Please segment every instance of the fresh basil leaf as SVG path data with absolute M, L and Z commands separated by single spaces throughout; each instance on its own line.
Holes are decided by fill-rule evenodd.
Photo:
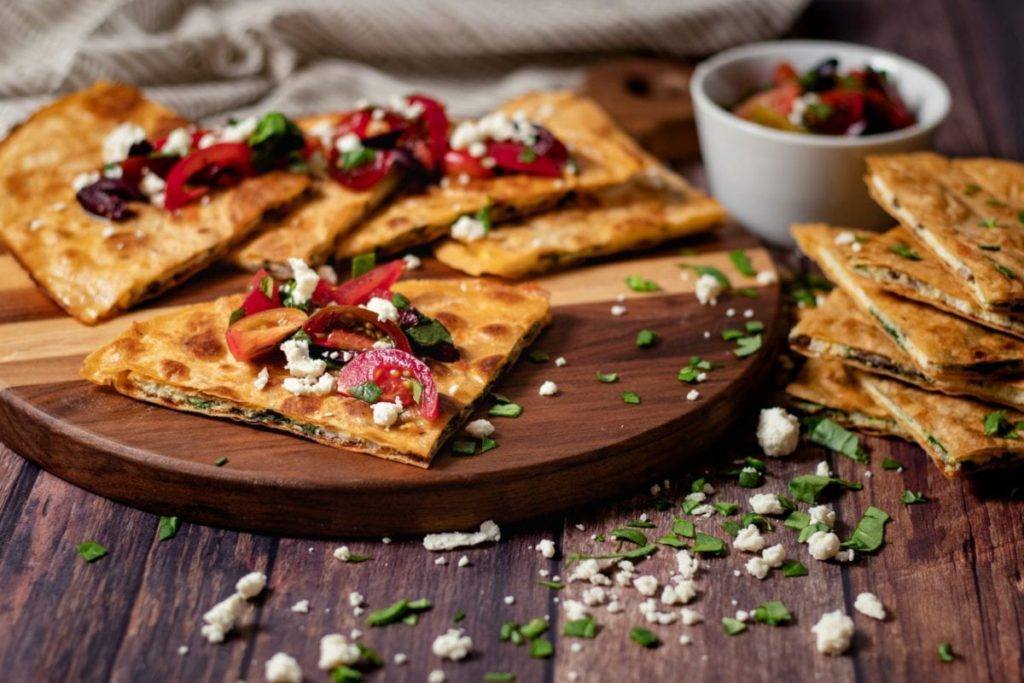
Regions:
M 534 639 L 541 635 L 548 630 L 549 626 L 546 620 L 539 618 L 535 618 L 519 628 L 520 633 L 525 637 L 530 640 Z
M 566 622 L 563 628 L 563 635 L 570 637 L 592 639 L 596 636 L 597 626 L 596 622 L 592 617 L 588 616 L 581 619 Z
M 371 251 L 365 253 L 359 254 L 351 258 L 351 277 L 356 278 L 372 270 L 376 267 L 376 259 L 375 252 Z M 405 299 L 405 300 L 408 305 L 408 299 Z
M 639 546 L 646 546 L 648 543 L 648 539 L 643 533 L 636 529 L 626 528 L 618 528 L 610 531 L 609 536 L 617 540 L 623 540 L 631 542 Z
M 792 615 L 782 601 L 768 601 L 763 603 L 753 611 L 753 619 L 758 622 L 771 626 L 780 626 L 792 622 Z
M 647 329 L 643 329 L 638 332 L 636 339 L 636 346 L 639 348 L 647 348 L 653 346 L 657 338 L 657 333 L 652 330 Z
M 736 357 L 741 358 L 752 355 L 762 348 L 763 340 L 760 334 L 744 337 L 737 339 L 737 348 L 732 351 Z
M 638 292 L 653 292 L 658 291 L 662 288 L 655 282 L 637 275 L 631 275 L 626 278 L 626 285 L 632 290 Z
M 175 516 L 166 517 L 161 515 L 158 525 L 158 538 L 161 542 L 175 537 L 178 531 L 180 524 L 179 518 Z
M 882 463 L 883 470 L 898 470 L 903 468 L 903 464 L 899 461 L 889 458 L 885 458 Z
M 530 641 L 529 653 L 531 657 L 541 659 L 550 658 L 553 654 L 554 651 L 553 646 L 549 641 L 543 638 L 539 638 Z
M 753 267 L 744 249 L 737 249 L 729 252 L 729 257 L 733 264 L 740 273 L 748 277 L 755 277 L 758 273 Z
M 490 408 L 489 415 L 498 417 L 517 418 L 522 414 L 523 410 L 522 406 L 516 403 L 508 402 L 496 404 Z
M 443 324 L 436 320 L 422 315 L 419 324 L 404 329 L 404 331 L 411 341 L 418 347 L 429 348 L 444 344 L 452 344 L 452 338 L 449 332 Z
M 707 555 L 718 556 L 726 554 L 726 546 L 724 541 L 720 538 L 702 533 L 698 531 L 695 535 L 695 541 L 693 547 L 694 552 Z
M 695 526 L 693 521 L 676 517 L 673 523 L 672 531 L 676 534 L 688 538 L 694 538 L 695 534 Z
M 805 576 L 809 574 L 807 567 L 799 561 L 795 560 L 786 560 L 782 566 L 782 573 L 784 577 L 791 578 Z
M 922 504 L 928 502 L 928 500 L 922 492 L 916 492 L 909 490 L 905 490 L 901 496 L 901 500 L 905 505 L 918 504 Z
M 641 400 L 640 395 L 632 391 L 622 392 L 621 397 L 624 403 L 631 404 L 640 404 Z
M 648 629 L 640 627 L 633 627 L 630 632 L 630 639 L 643 647 L 648 649 L 655 648 L 661 643 L 660 639 Z
M 724 516 L 730 516 L 736 514 L 739 509 L 739 504 L 732 502 L 716 502 L 711 504 L 718 512 Z
M 618 374 L 613 372 L 611 373 L 604 373 L 597 370 L 596 377 L 599 382 L 606 383 L 614 383 L 618 381 Z
M 728 636 L 734 636 L 744 632 L 747 628 L 745 623 L 734 618 L 728 617 L 724 617 L 721 622 L 723 630 Z
M 687 547 L 687 544 L 674 533 L 668 533 L 658 538 L 655 543 L 678 549 Z
M 257 171 L 264 172 L 286 164 L 296 159 L 299 153 L 305 146 L 305 137 L 301 129 L 287 117 L 278 112 L 270 112 L 263 116 L 257 123 L 256 127 L 246 142 L 252 151 L 252 165 Z
M 346 392 L 351 396 L 370 404 L 378 403 L 383 393 L 381 387 L 371 380 L 369 380 L 359 385 L 346 389 Z
M 842 544 L 844 548 L 852 549 L 860 553 L 874 553 L 884 544 L 885 536 L 885 525 L 890 519 L 889 515 L 876 507 L 871 506 L 866 509 L 856 526 L 850 539 Z
M 857 435 L 828 418 L 809 417 L 804 419 L 803 424 L 805 434 L 810 441 L 842 454 L 858 462 L 865 464 L 870 460 Z
M 86 562 L 91 563 L 99 559 L 108 554 L 108 550 L 98 542 L 90 540 L 77 545 L 77 552 Z

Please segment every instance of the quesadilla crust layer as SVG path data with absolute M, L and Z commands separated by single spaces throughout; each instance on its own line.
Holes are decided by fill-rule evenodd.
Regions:
M 146 203 L 132 203 L 134 217 L 116 224 L 90 215 L 77 204 L 72 183 L 77 174 L 94 171 L 100 166 L 102 141 L 108 132 L 126 121 L 141 126 L 152 139 L 188 123 L 172 111 L 145 98 L 138 90 L 124 85 L 102 82 L 63 98 L 36 113 L 0 143 L 0 183 L 9 200 L 0 204 L 0 235 L 13 255 L 57 304 L 83 322 L 92 324 L 125 310 L 144 299 L 153 297 L 204 267 L 253 229 L 267 211 L 286 206 L 308 188 L 308 177 L 279 170 L 243 180 L 238 186 L 212 193 L 208 203 L 193 203 L 173 213 Z
M 429 363 L 441 395 L 441 417 L 431 422 L 410 411 L 400 423 L 387 428 L 375 425 L 369 403 L 335 392 L 323 396 L 291 394 L 281 386 L 288 373 L 279 362 L 266 361 L 270 380 L 262 390 L 253 384 L 263 365 L 234 360 L 223 339 L 230 315 L 243 298 L 240 294 L 190 306 L 133 325 L 124 334 L 86 358 L 81 374 L 88 380 L 111 387 L 131 397 L 179 409 L 250 423 L 296 434 L 330 446 L 352 450 L 426 468 L 439 448 L 501 373 L 551 318 L 547 297 L 536 288 L 516 287 L 478 280 L 404 280 L 392 288 L 409 298 L 424 314 L 444 321 L 462 357 L 454 363 Z

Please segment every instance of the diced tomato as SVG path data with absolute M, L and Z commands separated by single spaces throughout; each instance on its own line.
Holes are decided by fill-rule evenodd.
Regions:
M 243 302 L 241 307 L 247 316 L 281 306 L 278 282 L 264 269 L 260 269 L 253 276 L 248 285 L 246 297 Z
M 336 303 L 348 305 L 357 305 L 366 303 L 379 290 L 388 290 L 401 276 L 404 271 L 404 261 L 400 259 L 379 266 L 360 276 L 339 284 L 334 290 L 333 298 Z
M 332 304 L 319 309 L 304 323 L 303 328 L 313 339 L 319 345 L 342 350 L 359 351 L 371 349 L 374 343 L 383 339 L 389 340 L 395 348 L 411 353 L 411 347 L 405 334 L 397 324 L 389 321 L 379 321 L 376 313 L 357 306 Z
M 793 66 L 787 62 L 781 62 L 776 68 L 773 74 L 772 82 L 777 86 L 799 81 L 799 75 Z
M 901 98 L 894 93 L 887 94 L 881 91 L 869 90 L 864 93 L 870 120 L 872 115 L 882 120 L 877 123 L 885 131 L 897 130 L 911 126 L 915 123 L 915 118 L 906 107 Z
M 436 170 L 445 158 L 448 147 L 448 139 L 449 121 L 443 105 L 434 99 L 423 95 L 416 94 L 408 97 L 408 102 L 420 104 L 424 110 L 421 117 L 426 135 L 426 145 L 431 157 L 428 163 L 423 164 L 429 170 Z
M 526 146 L 515 142 L 495 141 L 489 143 L 487 147 L 487 156 L 493 158 L 497 167 L 506 170 L 529 175 L 548 177 L 560 177 L 563 171 L 562 166 L 549 156 L 541 156 Z
M 794 130 L 800 128 L 789 121 L 788 116 L 793 106 L 794 101 L 801 95 L 801 88 L 799 83 L 793 82 L 753 95 L 736 108 L 733 113 L 742 118 L 770 127 L 786 130 Z
M 301 328 L 308 316 L 298 308 L 280 307 L 262 311 L 253 315 L 248 315 L 231 324 L 226 333 L 226 341 L 229 349 L 236 360 L 247 361 L 256 358 L 275 349 L 285 340 Z
M 330 163 L 330 173 L 335 180 L 346 187 L 355 190 L 365 190 L 373 187 L 383 180 L 391 171 L 395 164 L 396 156 L 392 150 L 376 150 L 374 160 L 351 169 L 345 169 L 337 167 L 336 150 Z
M 181 159 L 171 168 L 166 177 L 165 200 L 165 209 L 175 210 L 204 196 L 210 190 L 208 186 L 189 186 L 189 181 L 203 172 L 215 168 L 222 170 L 229 170 L 241 177 L 249 175 L 253 172 L 251 149 L 244 143 L 220 143 L 191 153 Z
M 473 157 L 465 150 L 457 150 L 451 149 L 444 154 L 444 174 L 451 176 L 465 175 L 471 178 L 488 178 L 494 175 L 494 168 L 487 168 L 482 163 L 482 158 Z
M 856 124 L 863 121 L 865 101 L 864 93 L 860 91 L 838 88 L 820 93 L 821 102 L 830 108 L 830 112 L 825 120 L 811 121 L 810 125 L 817 132 L 839 135 L 846 134 Z M 808 120 L 807 115 L 804 120 Z
M 409 406 L 414 396 L 413 379 L 422 387 L 418 403 L 421 416 L 428 420 L 436 420 L 440 415 L 440 406 L 437 385 L 428 366 L 407 352 L 397 349 L 373 349 L 357 356 L 339 371 L 337 381 L 340 390 L 346 392 L 369 381 L 374 381 L 382 390 L 382 400 L 389 400 L 393 401 L 395 397 L 402 398 L 404 404 Z

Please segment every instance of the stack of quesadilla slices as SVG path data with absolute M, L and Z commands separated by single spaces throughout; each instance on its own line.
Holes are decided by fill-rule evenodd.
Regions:
M 793 225 L 792 232 L 800 247 L 836 286 L 816 308 L 806 311 L 790 334 L 790 347 L 809 358 L 799 377 L 787 389 L 797 407 L 868 433 L 892 435 L 916 440 L 948 478 L 963 475 L 982 467 L 1007 464 L 1024 458 L 1024 272 L 1024 165 L 985 159 L 950 160 L 932 153 L 869 157 L 867 182 L 873 197 L 902 224 L 882 234 L 818 224 Z

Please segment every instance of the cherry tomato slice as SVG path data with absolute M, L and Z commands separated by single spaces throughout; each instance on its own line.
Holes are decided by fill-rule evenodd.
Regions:
M 239 361 L 247 361 L 274 350 L 285 340 L 301 328 L 308 316 L 298 308 L 280 307 L 262 311 L 253 315 L 248 315 L 231 324 L 226 333 L 226 342 L 233 356 Z
M 303 328 L 314 340 L 317 344 L 331 348 L 357 351 L 371 349 L 374 343 L 385 338 L 389 340 L 395 348 L 411 353 L 411 347 L 406 336 L 397 324 L 389 321 L 380 321 L 376 313 L 357 306 L 332 304 L 319 309 L 304 323 Z
M 335 180 L 344 186 L 354 190 L 365 190 L 373 187 L 386 178 L 394 166 L 396 158 L 395 153 L 391 150 L 376 150 L 373 160 L 351 169 L 345 169 L 337 167 L 337 152 L 335 149 L 331 156 L 330 173 Z
M 822 103 L 829 106 L 829 115 L 822 120 L 809 121 L 810 127 L 816 131 L 839 135 L 846 134 L 854 124 L 863 121 L 864 116 L 865 98 L 863 92 L 846 89 L 839 88 L 819 93 Z M 804 120 L 808 120 L 807 113 Z
M 799 82 L 799 75 L 793 66 L 787 62 L 781 62 L 775 69 L 772 79 L 774 85 L 779 86 L 795 82 Z
M 423 164 L 430 170 L 436 170 L 445 158 L 448 147 L 448 133 L 450 124 L 444 106 L 435 99 L 419 94 L 415 94 L 408 97 L 410 103 L 419 104 L 424 108 L 421 118 L 426 135 L 426 144 L 430 153 L 431 159 L 429 164 Z
M 415 394 L 412 381 L 411 372 L 393 366 L 387 365 L 374 368 L 373 376 L 374 382 L 382 389 L 381 400 L 392 402 L 399 398 L 403 406 L 409 406 L 415 403 Z
M 446 151 L 444 158 L 444 174 L 451 176 L 457 176 L 465 174 L 471 178 L 488 178 L 494 176 L 494 169 L 485 167 L 482 163 L 482 158 L 477 158 L 472 156 L 465 150 L 453 150 Z
M 260 269 L 253 276 L 248 285 L 246 297 L 243 302 L 241 307 L 247 316 L 281 306 L 278 282 L 264 269 Z
M 220 143 L 191 153 L 181 159 L 171 168 L 166 177 L 165 200 L 165 209 L 174 210 L 198 199 L 207 193 L 210 188 L 205 186 L 189 186 L 188 181 L 209 168 L 229 169 L 241 177 L 252 174 L 251 149 L 244 143 Z
M 531 175 L 547 177 L 561 177 L 563 168 L 551 157 L 538 155 L 522 144 L 513 142 L 490 142 L 488 146 L 487 155 L 493 158 L 497 167 L 510 171 Z
M 410 379 L 415 379 L 422 387 L 419 403 L 420 415 L 428 420 L 436 420 L 440 415 L 440 405 L 436 383 L 428 366 L 407 352 L 397 349 L 375 349 L 363 353 L 357 356 L 339 371 L 337 381 L 340 390 L 345 391 L 370 381 L 376 381 L 376 377 L 390 376 L 391 371 L 395 370 Z
M 401 277 L 405 266 L 404 262 L 400 259 L 376 267 L 360 276 L 339 284 L 334 290 L 333 298 L 336 303 L 351 305 L 365 304 L 378 290 L 388 290 Z

